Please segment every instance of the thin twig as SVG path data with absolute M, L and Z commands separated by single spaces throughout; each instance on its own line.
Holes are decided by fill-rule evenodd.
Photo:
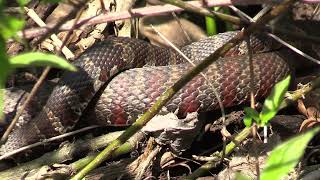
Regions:
M 250 107 L 253 109 L 255 109 L 255 94 L 256 92 L 254 84 L 255 84 L 254 79 L 255 75 L 254 74 L 254 69 L 252 57 L 253 54 L 250 42 L 250 38 L 249 35 L 246 39 L 247 43 L 248 53 L 249 62 L 250 76 Z M 253 145 L 253 149 L 255 160 L 255 165 L 256 169 L 257 177 L 261 177 L 260 176 L 259 159 L 257 149 L 257 126 L 255 122 L 254 122 L 252 127 Z
M 202 15 L 211 17 L 215 18 L 216 17 L 220 18 L 222 20 L 227 21 L 234 24 L 241 25 L 248 24 L 248 22 L 244 22 L 240 19 L 236 17 L 218 12 L 214 11 L 211 11 L 206 8 L 199 6 L 195 6 L 191 4 L 183 2 L 184 1 L 178 0 L 160 0 L 163 2 L 169 3 L 178 7 L 180 7 L 188 11 L 202 14 Z M 209 3 L 206 3 L 206 4 L 208 8 Z
M 234 6 L 229 6 L 229 8 L 235 12 L 242 20 L 246 20 L 247 21 L 251 19 L 252 18 L 245 13 L 236 7 Z
M 118 12 L 103 14 L 96 16 L 88 18 L 81 19 L 73 26 L 68 25 L 66 24 L 58 27 L 54 27 L 48 26 L 41 28 L 32 28 L 24 30 L 24 32 L 20 32 L 18 34 L 19 37 L 22 37 L 22 34 L 24 33 L 26 38 L 32 38 L 46 34 L 50 32 L 64 31 L 68 31 L 80 28 L 85 28 L 85 26 L 93 25 L 110 22 L 115 22 L 113 21 L 128 19 L 136 17 L 150 16 L 154 16 L 165 15 L 172 12 L 180 12 L 185 10 L 179 7 L 167 4 L 163 5 L 151 6 L 140 8 L 132 9 L 129 11 Z M 230 21 L 236 24 L 240 24 L 238 17 L 233 16 L 229 15 L 225 15 L 222 13 L 217 13 L 224 17 L 230 17 L 224 20 Z M 197 7 L 201 7 L 204 5 L 198 1 L 191 1 L 187 3 Z M 215 5 L 215 0 L 208 0 L 207 7 L 211 7 Z M 210 12 L 206 12 L 210 15 L 208 16 L 214 16 Z
M 139 131 L 139 132 L 132 136 L 122 145 L 116 150 L 114 151 L 110 157 L 113 158 L 118 157 L 118 156 L 132 151 L 137 148 L 138 143 L 142 141 L 145 137 L 145 135 L 143 132 Z M 98 153 L 97 153 L 92 156 L 88 156 L 75 162 L 74 162 L 70 165 L 75 172 L 81 169 L 87 165 L 89 163 L 96 157 Z
M 257 18 L 266 13 L 270 8 L 271 7 L 267 6 L 261 11 L 261 15 L 260 13 L 255 16 L 257 17 L 252 18 L 249 16 L 242 16 L 240 17 L 247 18 L 249 19 L 243 19 L 233 16 L 228 16 L 224 14 L 220 13 L 223 15 L 217 14 L 213 14 L 216 12 L 212 11 L 208 11 L 208 9 L 198 6 L 200 7 L 195 7 L 191 4 L 187 4 L 184 2 L 180 0 L 162 0 L 166 2 L 171 2 L 171 1 L 177 6 L 184 8 L 188 11 L 197 13 L 204 16 L 217 17 L 225 21 L 238 25 L 248 26 L 250 23 L 255 22 Z M 264 31 L 276 33 L 295 39 L 306 40 L 315 43 L 320 43 L 320 38 L 316 36 L 307 35 L 303 35 L 303 34 L 290 31 L 283 29 L 279 27 L 271 27 L 267 25 L 262 28 Z M 240 12 L 238 13 L 241 13 L 239 9 L 236 10 Z
M 221 113 L 222 119 L 225 120 L 225 116 L 226 118 L 224 107 L 221 99 L 220 96 L 217 91 L 215 87 L 210 82 L 208 78 L 205 74 L 206 73 L 200 72 L 200 74 L 208 83 L 211 87 L 213 91 L 215 96 L 217 99 Z M 166 42 L 177 52 L 189 63 L 194 67 L 196 67 L 196 64 L 182 52 L 171 42 L 161 33 L 154 28 L 153 25 L 151 25 L 152 29 Z
M 48 26 L 42 27 L 46 29 L 46 30 L 40 37 L 40 38 L 35 41 L 34 44 L 39 44 L 44 40 L 51 34 L 55 32 L 55 33 L 59 31 L 57 30 L 70 19 L 75 16 L 76 16 L 79 11 L 79 9 L 83 9 L 82 8 L 85 4 L 88 1 L 84 0 L 81 0 L 77 1 L 67 1 L 71 4 L 75 6 L 77 6 L 66 16 L 62 17 L 60 21 L 59 21 L 52 27 L 48 29 Z M 72 31 L 74 27 L 75 27 L 78 22 L 76 20 L 75 23 L 73 25 L 69 25 L 70 29 L 66 31 Z M 23 32 L 25 37 L 27 37 L 27 35 L 25 31 Z M 35 37 L 37 37 L 36 35 Z M 19 33 L 18 34 L 19 36 Z M 38 36 L 39 38 L 39 35 Z
M 286 42 L 277 36 L 273 34 L 269 33 L 267 33 L 268 36 L 273 38 L 273 39 L 277 41 L 283 45 L 287 47 L 296 53 L 300 55 L 313 62 L 317 64 L 320 64 L 320 60 L 314 58 L 307 54 L 295 47 Z
M 283 1 L 273 0 L 215 0 L 215 4 L 218 6 L 222 6 L 237 5 L 252 5 L 267 4 L 274 5 L 278 3 L 278 4 Z M 301 2 L 308 3 L 319 3 L 320 1 L 320 0 L 300 0 Z M 205 1 L 207 0 L 203 0 Z
M 74 58 L 74 54 L 65 46 L 63 46 L 63 42 L 60 40 L 56 34 L 52 34 L 50 37 L 52 40 L 54 45 L 58 48 L 62 47 L 62 52 L 68 60 Z M 46 25 L 44 21 L 37 15 L 35 11 L 26 7 L 24 8 L 27 13 L 28 16 L 40 27 L 45 27 Z
M 80 8 L 78 12 L 81 12 L 77 14 L 73 24 L 72 29 L 74 28 L 76 24 L 80 19 L 80 18 L 82 15 L 84 11 L 85 6 L 83 5 L 84 6 L 80 6 Z M 63 42 L 62 42 L 60 47 L 65 48 L 68 41 L 71 37 L 71 36 L 73 33 L 73 31 L 69 30 L 71 31 L 68 31 L 66 35 L 64 37 Z M 72 55 L 74 56 L 70 59 L 72 59 L 76 56 Z
M 211 171 L 209 170 L 217 166 L 220 162 L 220 160 L 222 156 L 222 152 L 217 152 L 212 154 L 213 157 L 217 157 L 210 161 L 206 162 L 206 163 L 196 170 L 189 176 L 188 176 L 183 179 L 196 179 L 204 174 Z M 251 128 L 246 128 L 240 132 L 234 139 L 234 141 L 230 142 L 226 147 L 225 154 L 228 155 L 232 152 L 235 147 L 236 147 L 251 134 Z
M 255 75 L 254 74 L 254 69 L 252 57 L 253 54 L 250 42 L 250 34 L 246 39 L 248 51 L 249 64 L 250 74 L 250 107 L 253 109 L 255 109 L 255 94 L 256 92 L 254 84 L 255 84 L 254 79 Z M 253 149 L 255 160 L 255 165 L 257 176 L 257 177 L 261 177 L 260 176 L 259 159 L 257 149 L 257 126 L 255 122 L 254 122 L 252 126 L 252 130 L 253 142 Z M 256 16 L 255 15 L 255 19 L 259 19 L 260 14 L 264 15 L 263 12 L 266 12 L 266 9 L 269 9 L 269 7 L 265 7 L 267 8 L 262 9 L 261 13 L 257 13 L 259 14 Z M 255 20 L 252 19 L 248 16 L 246 16 L 251 22 Z
M 218 104 L 220 108 L 223 125 L 222 131 L 223 137 L 224 147 L 225 149 L 226 143 L 226 138 L 227 130 L 225 125 L 225 121 L 226 117 L 224 107 L 219 94 L 218 93 L 216 89 L 209 80 L 205 74 L 206 73 L 200 72 L 200 74 L 208 83 L 212 89 L 214 93 L 214 96 L 217 98 Z M 191 60 L 182 52 L 172 43 L 163 35 L 158 31 L 151 25 L 151 26 L 156 33 L 166 42 L 175 50 L 185 59 L 194 67 L 196 66 L 193 62 L 192 60 Z M 224 155 L 222 155 L 221 162 L 224 158 Z
M 35 95 L 38 90 L 49 72 L 51 68 L 47 66 L 41 75 L 39 79 L 34 86 L 31 91 L 26 100 L 21 107 L 17 112 L 14 118 L 11 122 L 9 126 L 6 130 L 2 137 L 1 138 L 1 144 L 5 143 L 10 133 L 13 129 L 20 116 L 21 116 L 23 112 L 30 102 Z
M 31 144 L 20 148 L 13 151 L 11 151 L 8 153 L 6 153 L 1 156 L 0 155 L 0 160 L 7 159 L 9 157 L 21 152 L 38 146 L 47 144 L 54 141 L 60 140 L 67 137 L 72 136 L 79 133 L 84 132 L 98 127 L 100 126 L 94 125 L 92 126 L 86 127 L 81 129 L 70 132 L 49 138 L 42 141 Z
M 144 161 L 140 163 L 142 164 L 139 164 L 139 166 L 141 169 L 138 173 L 135 178 L 135 180 L 138 180 L 142 179 L 142 178 L 148 167 L 150 167 L 152 161 L 160 151 L 161 150 L 161 146 L 157 145 L 151 152 L 146 159 L 142 160 Z
M 170 12 L 179 12 L 184 9 L 170 5 L 160 5 L 156 6 L 152 6 L 141 8 L 133 9 L 129 11 L 111 13 L 105 14 L 84 19 L 80 19 L 79 22 L 72 26 L 68 25 L 63 25 L 59 24 L 60 26 L 57 25 L 53 27 L 49 26 L 42 28 L 30 28 L 18 33 L 18 37 L 26 38 L 28 39 L 44 35 L 44 34 L 48 35 L 48 32 L 68 31 L 83 28 L 88 25 L 94 25 L 102 23 L 113 22 L 113 21 L 127 19 L 137 17 L 150 16 L 165 15 Z M 306 40 L 315 43 L 320 43 L 320 38 L 315 36 L 306 35 L 299 33 L 288 31 L 284 29 L 277 27 L 269 27 L 267 26 L 263 28 L 264 31 L 276 33 L 287 36 L 294 39 Z M 222 18 L 223 20 L 234 24 L 239 25 L 241 20 L 237 17 L 229 15 L 230 18 Z M 205 7 L 209 7 L 221 5 L 215 0 L 208 0 Z M 204 5 L 196 1 L 191 1 L 187 3 L 199 7 Z M 206 16 L 206 13 L 198 12 L 196 13 Z M 249 22 L 241 22 L 245 25 Z M 226 3 L 226 5 L 232 5 L 227 3 Z M 204 11 L 208 11 L 207 9 Z
M 298 54 L 313 62 L 317 64 L 320 64 L 320 60 L 314 58 L 307 54 L 295 47 L 283 40 L 279 37 L 274 34 L 266 32 L 265 33 L 266 35 L 277 41 L 281 44 L 287 47 Z M 237 8 L 233 6 L 230 6 L 231 8 L 232 9 L 239 14 L 241 14 L 241 17 L 247 18 L 251 23 L 254 22 L 260 17 L 266 13 L 271 9 L 271 6 L 267 6 L 260 11 L 254 18 L 252 18 Z M 292 34 L 299 35 L 299 32 L 298 34 L 294 33 L 290 33 L 289 31 L 285 31 L 285 33 L 283 34 L 289 33 L 287 34 Z M 306 36 L 305 36 L 301 38 L 303 39 L 301 40 L 308 40 Z M 279 27 L 278 30 L 282 31 Z
M 312 21 L 314 19 L 315 15 L 317 15 L 319 13 L 320 7 L 318 3 L 317 5 L 313 12 L 311 17 L 310 18 Z
M 317 77 L 316 79 L 305 85 L 299 89 L 292 92 L 288 92 L 286 95 L 286 97 L 282 103 L 281 104 L 279 108 L 280 109 L 286 108 L 294 102 L 303 97 L 308 93 L 317 88 L 320 88 L 320 77 Z
M 184 27 L 183 29 L 183 26 L 180 20 L 177 16 L 175 12 L 173 12 L 171 13 L 175 20 L 178 24 L 180 28 L 184 34 L 185 37 L 188 41 L 188 43 L 191 43 L 192 41 L 189 35 L 186 31 Z
M 84 156 L 84 153 L 88 153 L 97 152 L 97 150 L 104 147 L 113 140 L 117 138 L 123 131 L 119 131 L 117 132 L 113 132 L 91 139 L 81 140 L 77 140 L 74 142 L 65 145 L 54 151 L 45 154 L 38 158 L 28 162 L 23 163 L 18 166 L 0 172 L 0 177 L 3 179 L 21 179 L 26 172 L 33 170 L 39 169 L 43 166 L 49 166 L 53 164 L 61 163 L 79 156 L 79 153 Z M 115 157 L 131 152 L 137 148 L 137 144 L 145 138 L 144 133 L 141 132 L 132 137 L 120 148 L 112 156 Z M 69 166 L 72 171 L 76 171 L 83 168 L 83 163 L 94 158 L 95 153 L 89 155 L 86 157 L 76 161 L 69 165 Z
M 226 135 L 227 131 L 225 124 L 225 121 L 226 117 L 224 107 L 219 94 L 218 93 L 216 89 L 209 80 L 205 74 L 206 73 L 200 72 L 200 74 L 208 83 L 212 89 L 214 93 L 215 98 L 216 97 L 220 108 L 222 121 L 224 126 L 223 127 L 222 131 L 223 137 L 224 147 L 225 149 L 226 142 L 226 138 L 225 133 Z M 185 59 L 194 67 L 196 66 L 193 62 L 192 60 L 191 60 L 182 52 L 172 43 L 163 35 L 158 31 L 151 25 L 151 26 L 158 35 L 164 40 L 175 50 Z M 224 154 L 221 159 L 221 162 L 224 158 Z

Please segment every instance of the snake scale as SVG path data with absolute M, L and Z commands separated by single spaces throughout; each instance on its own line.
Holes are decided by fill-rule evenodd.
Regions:
M 57 86 L 55 87 L 45 105 L 35 118 L 24 124 L 16 127 L 9 136 L 7 141 L 1 148 L 1 154 L 11 151 L 34 142 L 70 131 L 76 125 L 86 108 L 85 119 L 92 119 L 92 123 L 115 125 L 127 125 L 133 122 L 154 103 L 161 94 L 185 73 L 193 67 L 185 61 L 183 57 L 171 49 L 154 46 L 144 41 L 136 39 L 116 37 L 110 37 L 103 41 L 96 44 L 80 56 L 73 64 L 78 67 L 78 72 L 64 72 Z M 219 108 L 217 99 L 213 92 L 213 87 L 221 97 L 224 106 L 228 107 L 249 101 L 249 61 L 246 55 L 246 44 L 243 42 L 228 53 L 225 58 L 221 58 L 206 69 L 205 73 L 209 82 L 199 75 L 193 79 L 173 97 L 171 101 L 162 109 L 162 113 L 173 112 L 181 118 L 189 112 L 200 111 L 207 111 Z M 289 74 L 290 70 L 285 60 L 276 52 L 270 52 L 264 41 L 260 41 L 257 37 L 251 36 L 251 44 L 255 53 L 253 57 L 256 98 L 260 98 L 269 93 L 274 84 Z M 224 43 L 234 36 L 237 32 L 228 32 L 204 39 L 186 46 L 182 50 L 191 60 L 197 63 L 214 51 Z M 114 75 L 124 71 L 110 80 Z

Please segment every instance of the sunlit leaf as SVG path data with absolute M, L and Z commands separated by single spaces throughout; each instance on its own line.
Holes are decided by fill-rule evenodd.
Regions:
M 268 121 L 272 119 L 275 116 L 279 109 L 280 105 L 284 98 L 284 96 L 288 88 L 290 81 L 290 76 L 288 76 L 288 77 L 276 84 L 271 93 L 266 99 L 263 106 L 262 110 L 260 114 L 261 124 L 261 126 L 263 126 L 268 123 Z
M 14 17 L 8 16 L 0 16 L 0 33 L 2 37 L 6 40 L 15 36 L 16 36 L 17 32 L 21 30 L 24 26 L 25 22 L 23 19 L 18 19 Z
M 3 110 L 4 106 L 3 108 L 4 98 L 4 91 L 6 79 L 11 71 L 12 69 L 8 63 L 7 62 L 9 61 L 5 60 L 1 60 L 0 63 L 0 122 L 4 120 L 3 117 Z
M 249 107 L 245 107 L 244 110 L 245 114 L 249 115 L 250 116 L 251 116 L 258 124 L 260 120 L 259 115 L 259 114 L 256 110 Z
M 3 120 L 3 106 L 4 98 L 3 100 L 4 95 L 4 91 L 6 79 L 9 74 L 10 72 L 11 74 L 12 69 L 11 65 L 9 63 L 8 58 L 6 54 L 5 47 L 5 43 L 4 39 L 0 36 L 0 120 Z
M 320 128 L 316 128 L 298 136 L 291 139 L 277 146 L 271 153 L 267 160 L 266 165 L 263 171 L 262 171 L 260 179 L 262 180 L 273 179 L 275 180 L 280 179 L 289 173 L 297 164 L 304 153 L 304 151 L 308 143 L 312 138 L 315 134 L 319 132 Z
M 206 18 L 205 16 L 206 27 L 206 31 L 208 36 L 211 36 L 217 34 L 216 20 L 214 18 L 207 16 Z
M 17 1 L 20 7 L 21 6 L 22 7 L 27 5 L 31 0 L 17 0 Z
M 246 114 L 247 115 L 245 115 L 243 120 L 246 127 L 250 127 L 252 124 L 252 117 L 251 116 Z
M 65 69 L 71 71 L 76 71 L 76 68 L 71 64 L 64 59 L 58 56 L 52 54 L 48 54 L 39 52 L 30 52 L 28 53 L 24 53 L 10 58 L 10 64 L 15 68 L 20 68 L 28 66 L 49 66 L 57 68 Z

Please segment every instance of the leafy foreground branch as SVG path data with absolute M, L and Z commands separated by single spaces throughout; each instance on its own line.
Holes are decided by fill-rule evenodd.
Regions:
M 82 156 L 90 152 L 95 152 L 102 148 L 106 146 L 113 140 L 117 138 L 123 131 L 114 132 L 104 135 L 88 140 L 77 140 L 76 142 L 64 144 L 62 147 L 52 152 L 47 153 L 40 157 L 36 159 L 29 162 L 23 163 L 16 167 L 0 172 L 0 177 L 3 179 L 19 179 L 23 177 L 25 173 L 29 171 L 33 174 L 39 171 L 42 166 L 50 166 L 54 164 L 61 163 L 65 162 L 65 161 L 74 159 L 76 157 Z M 137 133 L 113 153 L 112 157 L 118 157 L 119 155 L 126 154 L 132 151 L 136 148 L 136 144 L 141 141 L 144 137 L 144 133 Z M 84 167 L 88 163 L 93 160 L 97 153 L 93 153 L 84 158 L 70 164 L 67 169 L 71 169 L 63 176 L 71 176 L 72 172 L 77 171 Z

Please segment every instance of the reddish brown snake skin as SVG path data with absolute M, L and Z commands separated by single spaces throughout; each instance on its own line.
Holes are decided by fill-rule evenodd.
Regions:
M 74 64 L 78 67 L 79 72 L 65 72 L 57 86 L 51 94 L 46 104 L 36 117 L 20 127 L 16 127 L 10 135 L 7 142 L 1 148 L 1 154 L 11 151 L 40 140 L 64 133 L 73 129 L 83 112 L 87 108 L 86 117 L 99 124 L 123 125 L 132 123 L 140 115 L 148 109 L 162 93 L 192 67 L 177 53 L 172 50 L 165 48 L 156 47 L 142 40 L 116 37 L 111 37 L 106 40 L 97 44 L 90 48 L 77 59 Z M 229 57 L 221 58 L 204 71 L 210 82 L 205 81 L 200 75 L 193 79 L 181 90 L 175 96 L 163 109 L 162 112 L 174 112 L 182 118 L 187 112 L 202 111 L 207 111 L 219 108 L 217 100 L 212 90 L 213 86 L 220 96 L 225 107 L 236 105 L 248 101 L 249 93 L 249 62 L 247 56 L 240 55 L 246 53 L 245 46 L 244 42 L 228 53 Z M 261 98 L 269 93 L 274 84 L 289 74 L 289 68 L 284 59 L 276 52 L 258 53 L 253 55 L 254 66 L 256 98 Z M 235 32 L 229 32 L 197 42 L 183 48 L 183 52 L 196 63 L 206 57 L 225 42 L 234 36 Z M 264 44 L 256 38 L 252 37 L 252 45 L 255 52 L 268 51 Z M 118 75 L 108 84 L 100 97 L 95 97 L 97 93 L 113 75 L 126 69 L 131 69 Z M 92 103 L 88 109 L 87 106 L 92 99 L 99 99 L 96 103 Z M 181 64 L 179 65 L 163 66 L 169 64 Z M 145 65 L 149 65 L 142 68 L 137 68 Z M 154 67 L 150 65 L 161 66 Z

